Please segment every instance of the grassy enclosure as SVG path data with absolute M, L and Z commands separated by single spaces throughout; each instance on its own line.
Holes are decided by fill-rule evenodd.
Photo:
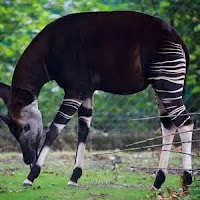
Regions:
M 147 152 L 121 153 L 117 155 L 95 155 L 96 152 L 87 152 L 85 158 L 85 169 L 82 178 L 80 179 L 78 187 L 66 186 L 72 171 L 75 153 L 59 152 L 51 152 L 49 155 L 39 178 L 34 181 L 34 186 L 25 189 L 22 185 L 29 171 L 29 167 L 23 164 L 21 155 L 17 153 L 4 153 L 0 155 L 0 199 L 11 200 L 32 199 L 36 199 L 40 200 L 45 199 L 71 199 L 75 200 L 84 199 L 92 200 L 107 199 L 113 200 L 150 199 L 187 199 L 196 200 L 200 199 L 200 175 L 195 175 L 193 184 L 189 188 L 189 194 L 185 196 L 179 191 L 180 185 L 180 172 L 173 169 L 181 167 L 181 156 L 178 154 L 172 154 L 170 162 L 170 167 L 169 174 L 166 181 L 163 186 L 162 194 L 157 193 L 154 191 L 149 191 L 154 179 L 153 173 L 157 170 L 156 169 L 158 161 L 157 151 L 152 152 L 146 151 Z M 200 164 L 200 159 L 194 159 L 194 168 L 197 168 Z M 137 169 L 133 167 L 149 167 L 152 169 Z M 118 163 L 114 165 L 113 163 Z

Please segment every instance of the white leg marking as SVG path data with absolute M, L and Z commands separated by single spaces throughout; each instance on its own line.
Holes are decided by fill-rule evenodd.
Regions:
M 33 183 L 33 182 L 27 179 L 22 183 L 25 185 L 32 185 Z
M 71 116 L 66 114 L 60 111 L 58 111 L 59 114 L 66 119 L 71 119 L 73 117 Z
M 76 162 L 74 168 L 78 167 L 82 168 L 83 166 L 84 157 L 85 147 L 86 146 L 85 143 L 80 143 L 78 146 L 77 153 Z
M 192 136 L 193 124 L 190 125 L 184 126 L 183 126 L 179 128 L 178 129 L 179 132 L 190 131 L 185 133 L 180 134 L 181 141 L 184 142 L 190 141 L 192 140 Z M 182 155 L 183 163 L 183 168 L 186 170 L 191 170 L 192 168 L 192 163 L 191 156 L 189 155 L 184 154 Z M 187 143 L 183 143 L 182 146 L 182 152 L 184 153 L 191 154 L 191 150 L 192 144 L 191 142 Z
M 82 120 L 86 123 L 88 128 L 89 128 L 91 123 L 92 117 L 89 117 L 81 116 L 77 119 Z
M 73 99 L 64 99 L 63 102 L 73 102 L 79 106 L 82 104 L 82 101 Z
M 159 168 L 162 169 L 162 170 L 166 175 L 167 171 L 168 163 L 170 154 L 171 146 L 173 145 L 165 145 L 166 146 L 162 146 L 161 156 L 160 157 Z M 163 143 L 164 144 L 171 144 L 174 138 L 174 137 L 175 136 L 170 134 L 175 133 L 176 129 L 175 127 L 172 127 L 170 130 L 165 128 L 161 123 L 162 133 L 163 136 L 167 136 L 162 139 Z
M 65 126 L 65 124 L 60 124 L 53 122 L 53 125 L 58 129 L 58 133 L 60 133 Z
M 78 183 L 76 183 L 70 180 L 68 183 L 68 185 L 75 186 L 77 187 L 78 185 Z
M 85 108 L 92 109 L 93 107 L 93 102 L 92 98 L 90 98 L 86 99 L 83 103 L 83 105 Z
M 45 146 L 42 150 L 40 154 L 36 163 L 36 165 L 40 166 L 41 167 L 42 167 L 46 156 L 47 155 L 50 148 L 51 147 Z

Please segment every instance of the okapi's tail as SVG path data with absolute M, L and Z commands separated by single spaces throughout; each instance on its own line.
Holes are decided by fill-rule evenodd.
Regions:
M 187 72 L 190 62 L 189 52 L 185 43 L 181 40 L 182 41 L 182 45 L 181 43 L 184 53 L 185 53 L 186 65 L 186 75 L 187 73 Z M 183 96 L 185 93 L 186 83 L 186 79 L 184 82 L 183 92 Z
M 175 30 L 173 28 L 173 31 L 176 36 L 176 42 L 180 44 L 181 44 L 183 50 L 185 54 L 186 64 L 186 73 L 187 73 L 190 62 L 189 52 L 187 47 L 184 41 L 183 40 Z M 186 80 L 185 82 L 184 80 L 183 96 L 185 92 L 185 90 Z
M 188 69 L 190 61 L 189 52 L 185 44 L 186 43 L 182 43 L 182 47 L 184 51 L 186 60 L 186 71 Z
M 172 31 L 175 36 L 175 41 L 174 42 L 179 44 L 182 45 L 182 48 L 185 54 L 186 64 L 186 72 L 189 66 L 190 61 L 189 52 L 187 47 L 185 43 L 178 33 L 173 29 L 172 30 Z

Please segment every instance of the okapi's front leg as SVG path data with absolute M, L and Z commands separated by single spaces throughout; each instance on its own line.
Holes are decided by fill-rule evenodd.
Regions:
M 89 135 L 89 130 L 92 117 L 92 110 L 93 106 L 92 97 L 87 99 L 86 99 L 78 110 L 78 120 L 79 124 L 78 135 L 78 141 L 76 157 L 74 168 L 72 175 L 68 184 L 69 185 L 77 186 L 78 185 L 77 182 L 79 178 L 80 178 L 82 174 L 82 170 L 84 158 L 84 153 L 87 139 L 88 133 Z
M 26 186 L 28 185 L 32 185 L 33 181 L 39 176 L 41 168 L 44 162 L 46 155 L 47 155 L 51 145 L 58 135 L 59 133 L 65 126 L 70 120 L 79 107 L 81 106 L 82 102 L 83 101 L 75 99 L 69 98 L 65 98 L 62 103 L 52 123 L 51 124 L 49 129 L 47 133 L 46 134 L 46 138 L 43 145 L 37 160 L 33 165 L 29 174 L 27 178 L 24 182 L 23 184 Z

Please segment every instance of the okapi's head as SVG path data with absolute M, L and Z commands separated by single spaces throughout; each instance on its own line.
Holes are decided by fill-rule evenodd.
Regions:
M 6 116 L 0 115 L 0 117 L 8 126 L 11 132 L 17 140 L 19 142 L 23 155 L 24 162 L 27 164 L 31 164 L 35 161 L 37 157 L 37 153 L 40 140 L 43 129 L 42 117 L 40 112 L 38 109 L 38 105 L 37 100 L 31 92 L 27 90 L 18 88 L 11 92 L 10 86 L 0 83 L 0 96 L 3 100 L 8 109 L 8 115 Z

